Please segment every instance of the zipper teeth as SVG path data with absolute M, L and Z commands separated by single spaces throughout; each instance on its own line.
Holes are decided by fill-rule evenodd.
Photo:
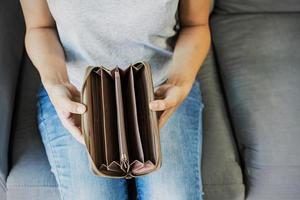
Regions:
M 118 130 L 120 135 L 120 139 L 121 139 L 119 146 L 120 145 L 121 154 L 120 159 L 123 161 L 127 161 L 128 157 L 127 152 L 126 136 L 124 130 Z M 117 83 L 120 90 L 117 91 L 117 93 L 120 104 L 123 105 L 122 97 L 122 93 L 120 81 L 121 81 L 119 72 L 118 70 L 116 74 L 116 71 L 115 73 L 116 85 Z M 125 126 L 124 122 L 125 121 L 121 122 L 120 121 L 118 126 L 122 128 L 121 123 Z M 120 119 L 124 119 L 124 111 L 118 113 L 123 114 Z M 121 105 L 120 107 L 120 109 L 122 109 Z
M 121 156 L 121 160 L 127 161 L 127 157 L 125 153 L 122 153 Z

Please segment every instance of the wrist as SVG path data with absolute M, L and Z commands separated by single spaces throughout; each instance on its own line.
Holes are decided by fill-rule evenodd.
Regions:
M 60 75 L 58 74 L 54 76 L 41 76 L 41 81 L 46 90 L 49 91 L 52 86 L 57 85 L 66 85 L 70 84 L 70 82 L 68 78 Z
M 175 85 L 186 87 L 190 87 L 193 83 L 195 80 L 196 76 L 192 74 L 183 73 L 177 72 L 178 73 L 175 72 L 171 73 L 170 74 L 167 82 Z

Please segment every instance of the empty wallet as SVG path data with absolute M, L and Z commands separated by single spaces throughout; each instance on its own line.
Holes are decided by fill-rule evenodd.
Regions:
M 85 76 L 81 92 L 81 102 L 87 106 L 87 111 L 81 117 L 81 127 L 88 154 L 90 166 L 94 174 L 114 178 L 131 178 L 137 176 L 145 175 L 158 169 L 161 167 L 161 157 L 160 136 L 156 112 L 149 109 L 149 102 L 154 100 L 154 92 L 150 64 L 145 61 L 139 61 L 122 70 L 117 66 L 112 69 L 109 69 L 103 66 L 88 66 L 86 70 Z

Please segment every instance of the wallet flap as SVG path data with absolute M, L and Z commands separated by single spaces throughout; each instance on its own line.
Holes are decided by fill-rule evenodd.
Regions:
M 111 162 L 120 160 L 119 159 L 119 155 L 115 153 L 120 151 L 119 150 L 118 133 L 117 122 L 117 110 L 116 101 L 115 86 L 115 82 L 113 78 L 110 73 L 102 68 L 100 68 L 101 86 L 102 87 L 97 90 L 101 89 L 101 91 L 102 101 L 98 101 L 99 105 L 97 105 L 102 107 L 102 113 L 99 113 L 102 115 L 103 129 L 104 134 L 103 135 L 104 140 L 105 154 L 106 161 L 105 163 L 107 167 Z
M 130 155 L 129 159 L 130 163 L 135 160 L 139 160 L 140 162 L 144 162 L 144 156 L 142 144 L 140 134 L 138 120 L 137 104 L 135 90 L 135 86 L 132 66 L 130 66 L 127 72 L 124 76 L 122 82 L 124 90 L 125 97 L 124 99 L 125 111 L 126 109 L 125 116 L 126 126 L 128 142 L 128 150 Z

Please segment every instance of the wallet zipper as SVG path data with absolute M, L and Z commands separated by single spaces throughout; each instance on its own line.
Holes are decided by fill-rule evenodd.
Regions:
M 128 152 L 126 138 L 125 128 L 124 115 L 123 106 L 122 91 L 120 75 L 119 70 L 120 69 L 116 68 L 115 73 L 115 80 L 117 103 L 117 111 L 121 116 L 119 117 L 118 124 L 118 133 L 119 141 L 120 147 L 119 145 L 120 151 L 120 163 L 126 170 L 127 172 L 129 169 L 129 165 Z M 119 101 L 119 105 L 118 103 Z

